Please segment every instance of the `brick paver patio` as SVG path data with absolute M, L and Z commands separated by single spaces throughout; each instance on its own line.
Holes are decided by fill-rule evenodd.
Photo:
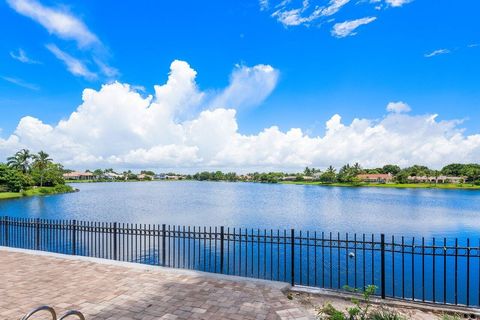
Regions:
M 51 305 L 62 315 L 66 310 L 77 309 L 84 313 L 87 319 L 110 319 L 114 320 L 133 319 L 299 319 L 309 319 L 308 314 L 298 302 L 289 300 L 282 291 L 284 284 L 222 276 L 218 277 L 195 272 L 104 261 L 74 257 L 37 253 L 0 248 L 0 319 L 11 320 L 19 319 L 30 310 L 41 305 Z

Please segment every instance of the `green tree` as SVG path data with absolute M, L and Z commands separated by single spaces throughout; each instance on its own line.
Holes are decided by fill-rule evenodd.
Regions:
M 394 175 L 398 174 L 401 170 L 401 168 L 397 165 L 388 164 L 386 165 L 381 168 L 382 173 L 386 174 L 390 173 L 390 174 Z
M 326 183 L 332 183 L 336 181 L 336 169 L 331 166 L 329 166 L 326 170 L 320 177 L 320 181 Z
M 396 182 L 401 184 L 405 184 L 409 182 L 408 177 L 409 177 L 409 173 L 405 170 L 401 170 L 400 172 L 395 175 L 395 180 Z
M 354 175 L 357 175 L 361 173 L 362 173 L 363 170 L 361 166 L 357 161 L 352 168 L 354 173 L 356 174 Z
M 35 166 L 33 166 L 30 174 L 35 184 L 35 185 L 50 186 L 54 186 L 66 184 L 63 178 L 63 167 L 59 164 L 49 162 L 46 167 L 42 172 Z
M 28 177 L 18 170 L 10 167 L 4 164 L 0 164 L 0 192 L 18 192 L 24 189 L 30 185 Z
M 49 156 L 48 154 L 43 151 L 41 151 L 37 154 L 32 156 L 33 160 L 33 168 L 34 168 L 39 171 L 40 175 L 40 186 L 43 187 L 44 176 L 45 176 L 46 171 L 49 167 L 49 166 L 53 161 Z
M 304 175 L 307 176 L 311 176 L 313 172 L 312 171 L 308 166 L 304 169 Z
M 480 168 L 472 167 L 470 167 L 466 170 L 465 175 L 465 177 L 466 175 L 469 182 L 476 184 L 480 184 Z
M 93 174 L 97 177 L 101 177 L 104 173 L 105 172 L 101 169 L 97 169 L 93 171 Z
M 31 155 L 29 150 L 27 149 L 23 149 L 19 151 L 15 154 L 16 155 L 7 158 L 7 165 L 10 167 L 20 170 L 25 174 L 26 173 L 30 170 L 31 166 L 31 162 L 32 155 Z

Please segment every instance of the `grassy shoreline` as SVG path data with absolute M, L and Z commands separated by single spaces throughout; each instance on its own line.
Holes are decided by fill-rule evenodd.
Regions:
M 26 190 L 22 192 L 0 192 L 0 200 L 12 199 L 25 197 L 50 195 L 66 193 L 75 192 L 75 190 L 73 187 L 66 185 L 60 185 L 62 186 L 50 187 L 39 187 Z
M 419 183 L 413 184 L 405 184 L 389 183 L 385 184 L 375 183 L 332 183 L 328 184 L 320 182 L 304 181 L 282 181 L 278 183 L 284 184 L 305 185 L 310 185 L 330 187 L 367 187 L 390 188 L 396 188 L 425 189 L 433 189 L 456 190 L 454 189 L 463 190 L 480 190 L 480 185 L 462 184 L 423 184 Z
M 377 183 L 324 183 L 317 181 L 279 181 L 278 184 L 305 185 L 311 185 L 327 187 L 349 187 L 353 188 L 366 187 L 389 188 L 410 189 L 432 189 L 455 190 L 480 190 L 480 185 L 464 184 L 430 184 L 414 183 L 407 184 L 389 183 L 385 184 Z M 189 181 L 198 181 L 196 180 L 157 180 L 143 180 L 111 181 L 89 181 L 83 180 L 77 181 L 75 180 L 66 182 L 68 183 L 101 183 L 122 182 L 120 183 L 129 182 L 143 182 L 166 181 L 170 182 Z M 234 181 L 237 182 L 252 182 L 250 181 Z

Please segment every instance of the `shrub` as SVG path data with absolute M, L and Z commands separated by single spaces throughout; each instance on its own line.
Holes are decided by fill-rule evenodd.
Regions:
M 62 184 L 59 184 L 54 187 L 55 194 L 56 193 L 63 193 L 72 192 L 73 190 L 73 188 L 71 186 Z
M 382 309 L 370 311 L 372 305 L 370 298 L 375 292 L 377 287 L 373 285 L 370 285 L 363 290 L 361 299 L 356 298 L 352 298 L 353 306 L 348 308 L 344 311 L 338 310 L 329 303 L 320 308 L 316 308 L 317 312 L 317 318 L 327 320 L 406 320 L 406 318 L 398 314 L 396 311 L 387 309 Z M 346 288 L 351 291 L 356 292 L 358 291 L 354 289 Z
M 444 314 L 441 319 L 444 320 L 459 320 L 461 319 L 460 316 L 456 315 L 452 315 Z
M 406 318 L 400 315 L 395 311 L 393 310 L 383 309 L 381 310 L 377 310 L 373 312 L 369 315 L 369 319 L 374 320 L 406 320 Z
M 11 192 L 18 192 L 27 187 L 29 182 L 25 175 L 16 169 L 10 168 L 4 164 L 0 164 L 0 184 L 4 190 Z

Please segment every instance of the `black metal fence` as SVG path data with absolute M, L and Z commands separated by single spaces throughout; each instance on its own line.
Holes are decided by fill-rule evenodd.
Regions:
M 293 285 L 301 285 L 325 288 L 342 289 L 346 286 L 361 290 L 371 284 L 377 286 L 377 294 L 383 298 L 388 297 L 445 304 L 465 305 L 480 308 L 480 240 L 436 238 L 431 239 L 377 235 L 364 235 L 285 230 L 157 225 L 143 224 L 90 222 L 69 220 L 29 219 L 3 217 L 0 221 L 0 245 L 12 247 L 30 249 L 171 267 L 289 282 Z

